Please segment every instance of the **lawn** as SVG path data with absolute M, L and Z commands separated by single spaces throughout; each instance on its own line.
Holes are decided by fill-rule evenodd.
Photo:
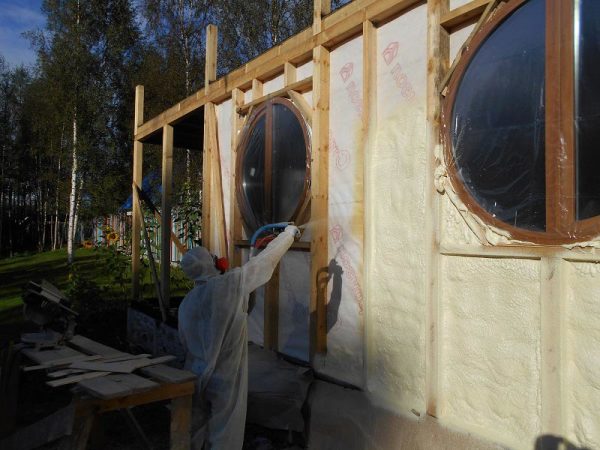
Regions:
M 23 289 L 29 281 L 40 281 L 44 279 L 53 284 L 66 293 L 73 292 L 76 301 L 85 322 L 91 320 L 95 322 L 104 321 L 110 310 L 118 313 L 124 321 L 125 309 L 130 299 L 130 259 L 125 256 L 105 248 L 95 249 L 76 249 L 74 266 L 70 272 L 67 262 L 67 253 L 65 249 L 9 258 L 0 260 L 0 344 L 16 339 L 23 330 L 22 302 L 21 297 Z M 172 269 L 172 297 L 184 296 L 192 285 L 186 280 L 179 268 Z M 152 305 L 156 305 L 155 291 L 149 268 L 144 268 L 142 275 L 142 286 L 145 300 Z

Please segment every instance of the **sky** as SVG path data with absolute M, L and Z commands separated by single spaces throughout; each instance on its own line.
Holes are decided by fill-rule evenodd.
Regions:
M 45 18 L 41 11 L 41 6 L 42 0 L 0 0 L 0 56 L 1 54 L 12 68 L 22 64 L 29 65 L 34 63 L 36 55 L 30 45 L 28 39 L 22 36 L 23 32 L 45 27 Z

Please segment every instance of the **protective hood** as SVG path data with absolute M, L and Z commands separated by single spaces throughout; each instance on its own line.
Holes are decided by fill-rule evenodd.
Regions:
M 189 250 L 183 257 L 181 261 L 181 267 L 186 276 L 196 282 L 205 281 L 210 278 L 220 274 L 218 270 L 215 267 L 213 258 L 206 248 L 202 247 L 196 247 Z

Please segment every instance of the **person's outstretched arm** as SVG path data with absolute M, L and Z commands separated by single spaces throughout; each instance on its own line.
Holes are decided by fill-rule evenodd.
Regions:
M 270 280 L 273 274 L 275 268 L 283 256 L 294 242 L 294 238 L 300 234 L 297 227 L 290 225 L 272 241 L 268 245 L 260 254 L 251 258 L 242 268 L 243 284 L 244 294 L 247 295 Z

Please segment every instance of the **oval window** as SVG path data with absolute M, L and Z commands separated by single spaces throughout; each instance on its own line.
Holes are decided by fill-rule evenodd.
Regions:
M 484 25 L 460 60 L 452 77 L 444 107 L 446 161 L 452 183 L 463 202 L 486 222 L 510 232 L 512 238 L 543 243 L 565 243 L 591 238 L 600 232 L 597 217 L 600 213 L 600 178 L 590 173 L 600 162 L 600 152 L 591 149 L 600 143 L 600 90 L 594 81 L 600 73 L 600 2 L 593 0 L 513 0 L 497 11 L 492 20 Z
M 264 103 L 252 113 L 244 130 L 238 150 L 238 160 L 237 197 L 244 222 L 249 230 L 253 231 L 265 224 L 297 220 L 304 211 L 308 200 L 310 148 L 310 140 L 305 120 L 293 103 L 286 99 L 276 98 Z

